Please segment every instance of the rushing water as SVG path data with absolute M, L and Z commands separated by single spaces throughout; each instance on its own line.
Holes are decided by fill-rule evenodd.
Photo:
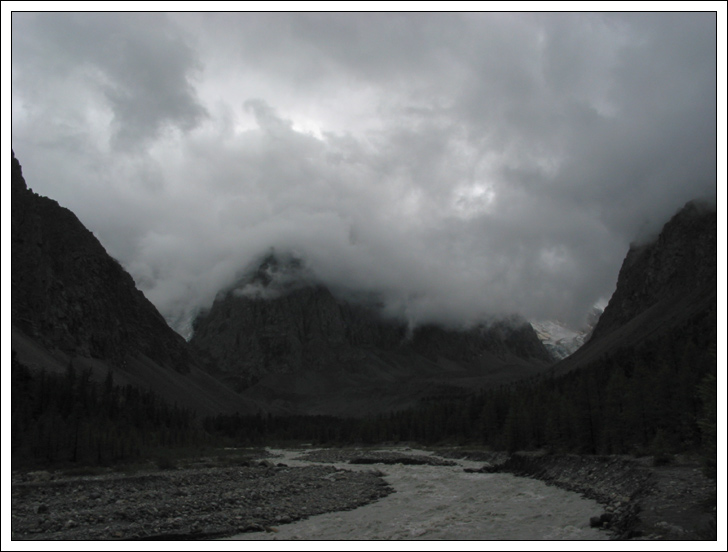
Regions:
M 608 540 L 609 533 L 589 527 L 589 517 L 602 514 L 603 508 L 596 502 L 532 479 L 517 477 L 507 474 L 464 473 L 466 467 L 480 468 L 483 463 L 460 460 L 457 466 L 448 467 L 420 465 L 373 465 L 357 466 L 344 463 L 335 465 L 340 468 L 369 470 L 376 468 L 386 474 L 385 480 L 397 491 L 374 503 L 349 511 L 322 514 L 298 522 L 277 526 L 277 532 L 243 533 L 230 538 L 237 540 Z M 273 453 L 283 455 L 280 461 L 292 466 L 308 465 L 312 463 L 293 460 L 301 451 L 274 450 Z M 408 450 L 408 454 L 430 454 L 426 452 Z

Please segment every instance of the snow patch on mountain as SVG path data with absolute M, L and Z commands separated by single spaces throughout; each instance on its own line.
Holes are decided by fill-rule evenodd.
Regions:
M 583 345 L 589 338 L 603 310 L 596 307 L 595 306 L 590 313 L 584 326 L 579 329 L 575 329 L 562 322 L 555 320 L 548 320 L 532 321 L 531 324 L 538 337 L 556 360 L 561 360 L 571 355 Z

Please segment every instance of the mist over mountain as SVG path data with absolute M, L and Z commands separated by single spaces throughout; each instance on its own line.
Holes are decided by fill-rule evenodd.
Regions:
M 296 252 L 331 292 L 341 287 L 379 295 L 388 310 L 413 322 L 455 325 L 517 313 L 529 320 L 559 320 L 578 328 L 593 305 L 611 297 L 624 253 L 632 240 L 657 234 L 668 217 L 692 197 L 715 197 L 717 135 L 716 14 L 708 13 L 35 13 L 12 12 L 12 148 L 23 160 L 34 189 L 70 208 L 132 276 L 139 288 L 173 326 L 186 334 L 192 319 L 268 249 Z
M 552 359 L 529 324 L 519 317 L 489 321 L 474 325 L 446 326 L 431 324 L 412 325 L 407 319 L 392 313 L 375 294 L 333 293 L 312 275 L 302 260 L 293 255 L 271 253 L 233 287 L 219 294 L 211 308 L 198 316 L 190 343 L 209 371 L 245 396 L 264 401 L 280 413 L 358 416 L 403 408 L 424 397 L 463 393 L 529 376 L 549 365 Z
M 674 473 L 673 453 L 699 454 L 706 473 L 715 477 L 718 463 L 719 410 L 718 381 L 721 373 L 716 354 L 718 337 L 716 318 L 717 300 L 715 211 L 691 202 L 673 216 L 652 243 L 632 248 L 626 256 L 614 296 L 588 342 L 571 355 L 532 378 L 501 387 L 485 389 L 462 400 L 446 398 L 424 402 L 405 412 L 375 420 L 376 434 L 380 440 L 418 438 L 434 444 L 450 438 L 483 443 L 497 450 L 542 450 L 586 454 L 653 455 L 655 466 L 667 464 L 664 475 Z M 690 500 L 687 492 L 680 500 Z

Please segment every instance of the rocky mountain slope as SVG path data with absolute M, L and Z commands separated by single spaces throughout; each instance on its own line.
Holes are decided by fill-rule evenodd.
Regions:
M 594 331 L 593 338 L 598 339 L 628 322 L 636 316 L 663 301 L 687 295 L 695 297 L 714 294 L 716 290 L 717 258 L 717 213 L 704 204 L 697 202 L 689 202 L 666 223 L 656 241 L 642 245 L 633 245 L 627 254 L 619 274 L 617 288 Z
M 336 296 L 307 273 L 300 260 L 268 256 L 234 287 L 219 295 L 210 310 L 197 318 L 190 343 L 212 372 L 245 396 L 266 401 L 279 413 L 361 415 L 401 408 L 427 396 L 454 393 L 536 374 L 552 361 L 529 324 L 500 322 L 465 330 L 426 325 L 410 330 L 405 322 L 384 316 L 375 301 L 351 301 Z
M 671 334 L 676 335 L 675 349 L 679 348 L 679 342 L 715 341 L 717 309 L 717 214 L 715 208 L 699 201 L 690 201 L 665 224 L 658 238 L 653 242 L 631 246 L 621 267 L 615 292 L 596 325 L 588 342 L 573 355 L 553 367 L 557 373 L 562 373 L 583 365 L 618 348 L 632 347 Z
M 12 225 L 11 272 L 12 348 L 20 361 L 30 367 L 58 372 L 64 370 L 70 361 L 78 368 L 90 367 L 95 378 L 101 380 L 110 368 L 118 384 L 130 383 L 153 389 L 166 399 L 208 413 L 246 408 L 230 390 L 199 369 L 184 339 L 171 329 L 157 310 L 136 287 L 132 278 L 106 251 L 93 234 L 87 230 L 74 214 L 57 203 L 28 189 L 19 162 L 12 153 Z

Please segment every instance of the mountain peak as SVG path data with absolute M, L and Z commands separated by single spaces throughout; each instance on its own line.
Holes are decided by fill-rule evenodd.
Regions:
M 269 299 L 279 297 L 297 289 L 313 285 L 315 281 L 313 274 L 300 256 L 292 253 L 282 253 L 272 250 L 253 263 L 231 288 L 221 295 L 226 296 L 231 293 L 235 296 L 252 298 Z
M 12 194 L 15 194 L 19 192 L 23 192 L 27 190 L 27 185 L 23 176 L 22 172 L 22 168 L 19 162 L 12 151 L 12 169 L 11 184 Z

